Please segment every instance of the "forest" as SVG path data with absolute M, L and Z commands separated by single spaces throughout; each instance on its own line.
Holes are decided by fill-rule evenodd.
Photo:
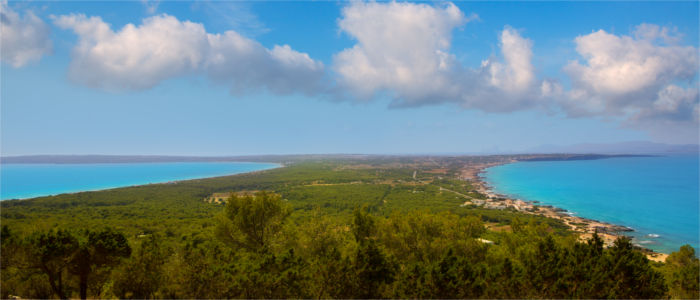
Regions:
M 609 247 L 598 237 L 582 241 L 557 220 L 510 210 L 494 210 L 466 205 L 462 197 L 445 189 L 479 197 L 468 181 L 457 179 L 461 165 L 504 159 L 499 157 L 442 158 L 396 157 L 390 158 L 315 159 L 286 162 L 283 168 L 239 175 L 1 202 L 0 296 L 28 298 L 444 298 L 695 298 L 699 296 L 700 263 L 693 247 L 683 246 L 663 263 L 652 262 L 623 235 Z M 210 200 L 215 192 L 230 195 L 224 204 Z

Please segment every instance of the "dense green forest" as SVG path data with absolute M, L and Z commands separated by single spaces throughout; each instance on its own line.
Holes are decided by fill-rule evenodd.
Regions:
M 240 175 L 1 202 L 1 297 L 17 296 L 28 298 L 426 298 L 697 298 L 700 264 L 692 247 L 685 246 L 669 256 L 665 263 L 652 263 L 626 237 L 607 248 L 598 237 L 584 242 L 557 220 L 506 210 L 491 210 L 463 204 L 465 199 L 454 191 L 472 197 L 481 196 L 456 175 L 463 164 L 497 161 L 503 157 L 433 158 L 382 158 L 293 161 L 283 168 Z M 225 205 L 209 200 L 214 193 L 233 193 Z

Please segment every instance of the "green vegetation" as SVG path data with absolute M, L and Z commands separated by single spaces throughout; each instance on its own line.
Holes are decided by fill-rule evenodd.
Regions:
M 692 297 L 698 296 L 698 261 L 689 245 L 670 256 L 666 264 L 653 264 L 624 237 L 607 249 L 598 237 L 583 244 L 557 220 L 505 210 L 492 210 L 462 205 L 474 191 L 471 185 L 457 179 L 458 166 L 471 162 L 457 159 L 384 158 L 380 159 L 324 160 L 297 162 L 283 168 L 256 173 L 32 199 L 0 202 L 2 227 L 1 297 L 12 295 L 30 298 L 473 298 L 631 298 Z M 224 205 L 204 201 L 214 193 L 235 193 Z M 508 227 L 513 230 L 495 232 L 486 229 L 484 222 Z
M 68 298 L 71 294 L 73 286 L 69 284 L 70 279 L 77 281 L 80 298 L 86 300 L 89 283 L 98 287 L 102 285 L 110 268 L 121 263 L 121 258 L 128 258 L 131 254 L 131 249 L 122 233 L 115 232 L 108 228 L 98 232 L 86 230 L 76 233 L 66 230 L 50 230 L 46 232 L 36 232 L 22 240 L 15 238 L 7 227 L 3 227 L 2 251 L 3 255 L 3 273 L 8 272 L 3 277 L 3 284 L 21 284 L 16 280 L 36 276 L 35 280 L 40 281 L 43 277 L 50 287 L 52 293 L 48 293 L 45 285 L 37 289 L 33 287 L 29 290 L 31 297 L 44 298 L 52 294 L 62 299 Z
M 670 295 L 675 298 L 681 298 L 685 299 L 698 298 L 698 291 L 700 290 L 698 278 L 700 278 L 700 260 L 695 256 L 695 251 L 689 244 L 681 247 L 679 251 L 671 254 L 666 260 L 666 264 L 663 268 L 670 291 Z
M 249 195 L 238 197 L 231 197 L 225 207 L 223 217 L 220 216 L 216 232 L 216 236 L 225 243 L 232 247 L 245 249 L 249 251 L 266 253 L 270 251 L 274 240 L 276 239 L 285 221 L 291 212 L 288 206 L 283 204 L 279 195 L 262 191 L 253 196 Z

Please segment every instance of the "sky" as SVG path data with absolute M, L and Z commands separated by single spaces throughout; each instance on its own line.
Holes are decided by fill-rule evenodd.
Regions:
M 699 2 L 344 2 L 280 2 L 178 1 L 84 2 L 5 1 L 1 3 L 0 100 L 0 151 L 3 156 L 49 154 L 176 155 L 240 155 L 317 153 L 436 154 L 522 152 L 545 145 L 647 141 L 675 144 L 699 143 L 698 55 Z

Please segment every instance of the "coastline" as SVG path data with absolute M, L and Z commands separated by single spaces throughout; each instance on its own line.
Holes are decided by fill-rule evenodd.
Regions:
M 560 220 L 574 232 L 579 233 L 579 239 L 583 241 L 590 239 L 596 231 L 607 247 L 611 246 L 616 239 L 620 236 L 624 236 L 624 233 L 634 231 L 634 229 L 627 227 L 569 214 L 567 210 L 550 205 L 539 205 L 539 201 L 527 201 L 497 193 L 493 189 L 487 182 L 483 175 L 487 168 L 518 162 L 520 160 L 514 159 L 507 161 L 470 165 L 466 165 L 461 171 L 460 179 L 468 181 L 472 184 L 476 191 L 486 196 L 486 200 L 479 200 L 475 199 L 465 202 L 465 204 L 472 204 L 494 209 L 502 209 L 511 208 L 523 213 L 538 215 Z M 664 262 L 668 254 L 657 252 L 647 248 L 640 247 L 650 261 Z
M 204 180 L 205 179 L 233 176 L 247 174 L 252 174 L 285 167 L 285 163 L 273 162 L 249 162 L 222 162 L 225 163 L 262 163 L 276 165 L 276 166 L 268 168 L 250 171 L 219 175 L 200 177 L 190 177 L 163 181 L 142 183 L 123 185 L 108 186 L 78 190 L 53 193 L 49 194 L 30 196 L 22 198 L 14 198 L 0 199 L 0 201 L 20 201 L 29 200 L 37 198 L 50 197 L 67 194 L 72 195 L 88 192 L 94 192 L 111 190 L 123 188 L 128 188 L 152 185 L 175 184 L 186 181 Z M 168 162 L 142 162 L 145 163 L 170 163 Z M 127 164 L 141 164 L 141 162 L 135 163 L 130 162 Z M 204 163 L 210 163 L 209 161 Z M 102 162 L 97 164 L 103 164 Z

